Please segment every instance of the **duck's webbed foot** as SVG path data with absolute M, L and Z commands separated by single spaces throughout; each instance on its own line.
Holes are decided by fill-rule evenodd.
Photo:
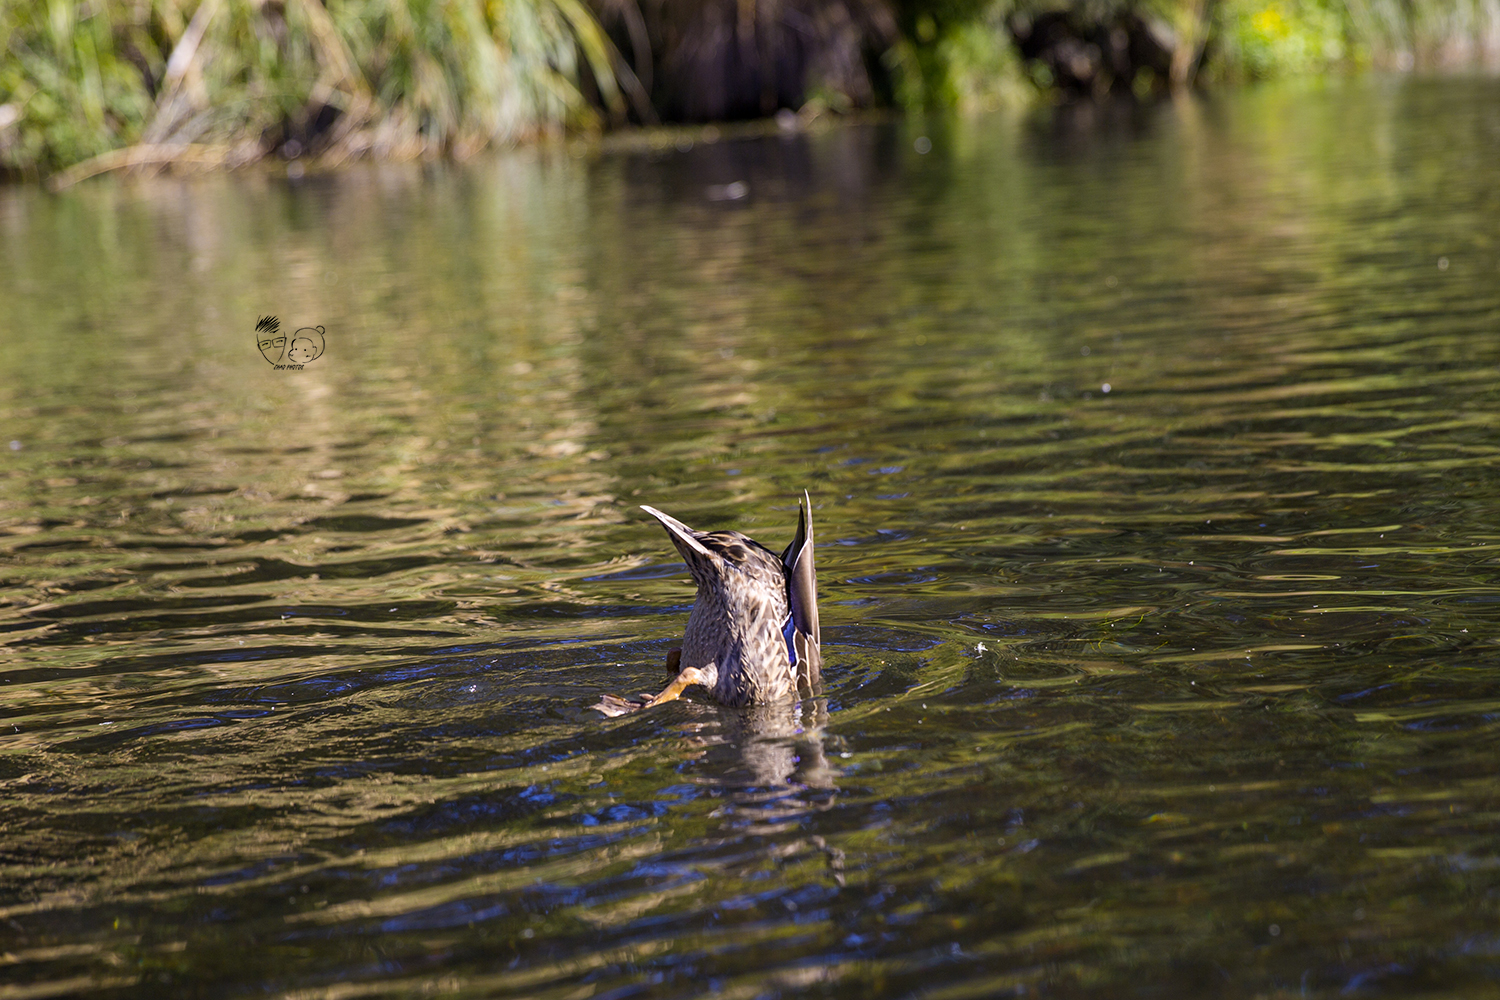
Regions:
M 640 709 L 646 706 L 651 700 L 650 695 L 638 695 L 631 698 L 626 698 L 611 694 L 603 694 L 599 703 L 590 707 L 608 717 L 617 717 Z
M 679 699 L 687 687 L 697 684 L 712 686 L 716 680 L 716 673 L 694 667 L 689 667 L 680 671 L 675 679 L 661 692 L 654 697 L 639 695 L 632 699 L 609 694 L 603 695 L 599 704 L 591 707 L 609 717 L 615 717 L 645 708 L 650 708 Z M 680 659 L 680 650 L 672 650 L 675 655 L 670 663 Z

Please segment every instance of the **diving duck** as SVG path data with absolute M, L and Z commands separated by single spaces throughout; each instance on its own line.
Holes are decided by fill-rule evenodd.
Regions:
M 679 668 L 677 676 L 660 694 L 641 702 L 605 695 L 596 709 L 612 716 L 677 700 L 690 685 L 704 686 L 718 703 L 734 707 L 781 701 L 819 684 L 821 661 L 810 497 L 805 491 L 795 538 L 780 556 L 736 530 L 701 532 L 650 506 L 641 507 L 663 525 L 698 587 L 680 651 L 673 650 L 667 665 Z

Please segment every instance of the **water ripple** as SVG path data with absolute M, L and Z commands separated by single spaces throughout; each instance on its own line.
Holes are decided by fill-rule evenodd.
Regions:
M 575 158 L 523 154 L 459 169 L 358 168 L 309 188 L 218 178 L 81 189 L 64 200 L 0 189 L 0 294 L 13 315 L 0 386 L 8 461 L 0 477 L 0 928 L 0 996 L 899 996 L 1454 993 L 1492 991 L 1497 860 L 1496 496 L 1497 136 L 1493 81 L 1403 79 L 1218 94 L 1210 101 L 1055 108 L 1030 119 L 949 122 L 919 159 L 901 123 L 858 123 L 812 134 Z M 643 502 L 783 548 L 806 488 L 817 524 L 826 691 L 804 703 L 730 712 L 696 698 L 606 721 L 588 708 L 602 694 L 660 690 L 694 590 Z M 328 327 L 329 355 L 301 373 L 267 372 L 228 314 L 271 309 Z M 729 211 L 700 197 L 707 180 L 757 192 Z

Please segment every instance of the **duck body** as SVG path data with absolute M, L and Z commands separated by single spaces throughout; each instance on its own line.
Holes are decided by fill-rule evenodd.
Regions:
M 701 682 L 719 703 L 736 707 L 782 700 L 795 692 L 797 675 L 783 630 L 790 612 L 784 566 L 775 554 L 736 530 L 693 534 L 706 554 L 688 545 L 689 567 L 698 591 L 684 634 L 680 667 L 696 667 L 705 675 Z
M 719 704 L 737 707 L 787 700 L 814 689 L 820 682 L 821 658 L 810 498 L 805 493 L 796 537 L 781 556 L 738 531 L 699 531 L 650 506 L 642 507 L 664 526 L 685 562 L 698 590 L 684 634 L 677 677 L 667 689 L 641 707 L 649 707 L 675 699 L 689 686 L 702 685 Z M 610 714 L 627 703 L 607 696 L 601 709 Z

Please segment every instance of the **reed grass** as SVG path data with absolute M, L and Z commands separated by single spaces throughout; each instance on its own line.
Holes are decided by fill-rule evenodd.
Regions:
M 632 77 L 583 0 L 0 0 L 0 169 L 27 176 L 53 175 L 54 185 L 112 167 L 177 161 L 224 164 L 245 163 L 277 151 L 289 156 L 310 154 L 331 162 L 362 154 L 397 157 L 470 152 L 489 143 L 505 143 L 564 129 L 588 129 L 625 112 Z

